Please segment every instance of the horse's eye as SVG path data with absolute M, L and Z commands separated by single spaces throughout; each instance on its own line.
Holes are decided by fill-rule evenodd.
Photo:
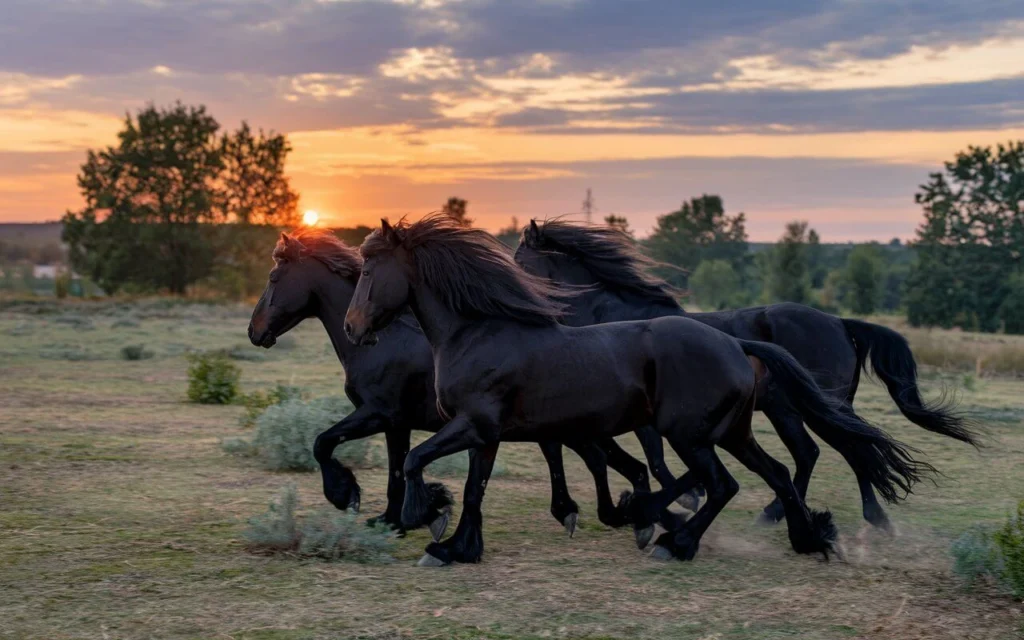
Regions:
M 368 270 L 363 270 L 362 272 L 362 276 L 368 276 L 370 275 Z

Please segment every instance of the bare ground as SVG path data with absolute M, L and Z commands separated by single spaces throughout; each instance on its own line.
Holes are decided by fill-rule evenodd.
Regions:
M 273 474 L 219 450 L 220 437 L 244 434 L 237 421 L 242 409 L 186 404 L 184 345 L 228 347 L 245 342 L 245 311 L 236 309 L 190 307 L 142 314 L 140 327 L 112 327 L 115 317 L 84 309 L 94 329 L 54 321 L 55 315 L 0 314 L 0 638 L 546 638 L 1011 638 L 1024 636 L 1024 608 L 990 586 L 967 589 L 950 573 L 949 543 L 974 523 L 997 523 L 1024 494 L 1024 389 L 1019 380 L 995 378 L 971 381 L 963 400 L 987 425 L 989 444 L 982 453 L 906 424 L 879 386 L 863 383 L 857 409 L 913 446 L 947 475 L 889 511 L 898 531 L 891 537 L 863 524 L 854 478 L 836 454 L 824 449 L 810 492 L 809 504 L 834 510 L 845 560 L 828 562 L 791 553 L 782 527 L 762 529 L 751 524 L 770 495 L 763 483 L 726 458 L 743 489 L 708 533 L 695 563 L 658 563 L 635 549 L 630 531 L 609 530 L 597 523 L 590 480 L 580 460 L 567 455 L 570 486 L 582 509 L 581 528 L 572 540 L 547 512 L 548 480 L 539 451 L 528 445 L 504 445 L 500 453 L 510 473 L 490 482 L 485 508 L 486 559 L 479 565 L 430 570 L 413 567 L 428 539 L 419 531 L 400 541 L 395 564 L 366 565 L 251 556 L 239 540 L 246 518 L 262 511 L 284 483 L 295 482 L 306 507 L 322 505 L 316 474 Z M 341 393 L 340 370 L 318 325 L 299 327 L 295 348 L 270 352 L 263 362 L 243 362 L 243 386 L 252 391 L 279 381 L 302 385 L 315 394 Z M 385 470 L 358 469 L 367 517 L 383 509 Z M 153 360 L 127 362 L 116 359 L 119 346 L 143 342 L 158 354 Z M 791 461 L 765 420 L 758 418 L 758 437 L 773 455 Z M 92 360 L 68 361 L 55 356 L 55 349 L 86 348 Z M 639 454 L 634 439 L 621 440 Z

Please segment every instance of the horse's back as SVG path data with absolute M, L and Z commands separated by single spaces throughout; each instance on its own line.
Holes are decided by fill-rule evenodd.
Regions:
M 822 388 L 845 398 L 849 387 L 854 384 L 857 362 L 855 349 L 840 318 L 800 304 L 792 303 L 779 303 L 771 305 L 711 313 L 691 314 L 693 319 L 742 339 L 771 342 L 787 350 L 811 373 Z
M 754 372 L 740 345 L 733 337 L 705 324 L 684 317 L 665 317 L 650 321 L 652 340 L 652 360 L 654 364 L 654 386 L 651 392 L 658 414 L 659 428 L 667 427 L 670 422 L 680 420 L 692 422 L 716 422 L 715 416 L 724 416 L 747 405 L 755 390 Z

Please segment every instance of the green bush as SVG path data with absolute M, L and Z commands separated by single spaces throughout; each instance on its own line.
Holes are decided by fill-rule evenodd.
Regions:
M 290 399 L 280 404 L 269 406 L 256 421 L 256 432 L 253 442 L 265 467 L 272 470 L 285 471 L 310 471 L 318 468 L 312 449 L 316 437 L 351 412 L 353 408 L 345 397 L 332 396 L 312 400 Z M 366 461 L 370 443 L 367 438 L 346 443 L 336 449 L 335 457 L 348 465 L 360 465 Z
M 266 392 L 256 391 L 242 396 L 242 403 L 246 410 L 240 420 L 241 425 L 248 428 L 254 427 L 256 421 L 266 408 L 293 399 L 301 399 L 303 395 L 301 389 L 295 386 L 285 385 L 279 383 L 272 389 Z
M 257 455 L 258 451 L 251 440 L 241 437 L 226 437 L 221 440 L 221 447 L 224 452 L 233 455 L 244 457 L 251 457 Z
M 993 539 L 997 548 L 999 549 L 1002 562 L 1002 578 L 1015 596 L 1024 598 L 1024 500 L 1018 503 L 1016 514 L 1009 517 L 1003 527 L 996 531 L 993 535 Z
M 1024 598 L 1024 500 L 1018 504 L 1016 514 L 1009 516 L 1003 526 L 994 531 L 978 527 L 966 533 L 953 543 L 951 550 L 954 560 L 954 572 L 972 583 L 982 577 L 990 578 L 1011 592 L 1015 597 Z
M 127 345 L 123 347 L 120 352 L 121 358 L 125 360 L 134 361 L 149 359 L 153 357 L 154 353 L 146 349 L 145 346 L 140 344 L 141 345 Z
M 298 501 L 295 485 L 288 485 L 282 492 L 278 502 L 271 503 L 267 512 L 251 519 L 248 527 L 243 534 L 250 552 L 262 554 L 289 553 L 304 557 L 318 558 L 330 561 L 347 560 L 358 562 L 389 562 L 393 560 L 392 553 L 395 535 L 386 525 L 380 524 L 370 527 L 359 521 L 355 513 L 330 510 L 322 510 L 301 521 L 296 516 Z
M 187 393 L 189 399 L 193 402 L 204 404 L 227 404 L 233 401 L 238 393 L 238 384 L 240 376 L 240 369 L 222 353 L 211 353 L 189 354 L 187 357 L 189 362 L 188 375 L 189 383 Z

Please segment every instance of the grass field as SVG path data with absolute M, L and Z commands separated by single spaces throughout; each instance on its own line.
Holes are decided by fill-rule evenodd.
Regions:
M 221 437 L 243 435 L 240 406 L 198 406 L 185 402 L 186 349 L 244 346 L 248 308 L 162 303 L 138 305 L 20 306 L 0 313 L 0 638 L 226 638 L 258 640 L 321 638 L 852 638 L 1011 638 L 1024 636 L 1024 607 L 984 585 L 967 591 L 950 572 L 949 543 L 974 523 L 998 523 L 1024 494 L 1024 385 L 1014 377 L 971 377 L 962 400 L 987 425 L 989 446 L 980 453 L 950 440 L 938 439 L 904 421 L 880 387 L 864 382 L 856 404 L 860 412 L 915 447 L 946 474 L 937 487 L 924 486 L 906 503 L 888 509 L 898 534 L 884 535 L 863 525 L 853 475 L 833 452 L 824 448 L 808 502 L 834 510 L 846 561 L 825 562 L 791 553 L 783 528 L 755 528 L 755 516 L 770 497 L 768 487 L 724 456 L 742 490 L 710 530 L 694 563 L 658 563 L 635 549 L 631 532 L 607 529 L 597 522 L 591 481 L 581 461 L 567 454 L 569 485 L 582 509 L 581 528 L 571 540 L 548 513 L 548 480 L 541 456 L 533 446 L 504 444 L 499 455 L 509 472 L 490 483 L 484 507 L 486 551 L 483 564 L 431 570 L 412 566 L 429 539 L 419 531 L 398 542 L 397 563 L 365 566 L 246 554 L 240 537 L 247 518 L 263 511 L 285 483 L 295 482 L 306 508 L 322 505 L 317 474 L 276 474 L 221 452 Z M 270 350 L 262 360 L 240 360 L 244 390 L 265 389 L 278 382 L 300 385 L 316 396 L 341 393 L 341 371 L 320 325 L 309 323 L 297 329 L 291 348 Z M 364 490 L 363 514 L 374 515 L 383 509 L 385 469 L 357 469 Z M 760 440 L 774 456 L 791 461 L 765 420 L 755 422 Z M 925 372 L 925 388 L 934 393 L 940 382 L 962 386 L 965 374 Z M 139 362 L 119 359 L 120 348 L 144 343 L 156 356 Z M 938 333 L 940 341 L 964 340 L 964 335 Z M 448 478 L 447 484 L 459 495 L 462 482 Z M 639 455 L 634 438 L 621 440 Z

